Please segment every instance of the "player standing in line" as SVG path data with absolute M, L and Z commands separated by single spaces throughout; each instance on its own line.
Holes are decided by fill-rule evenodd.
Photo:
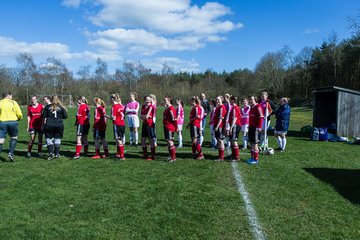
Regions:
M 32 149 L 36 136 L 37 133 L 38 135 L 38 156 L 42 157 L 42 148 L 43 130 L 42 132 L 43 122 L 41 116 L 43 109 L 43 105 L 39 103 L 38 104 L 37 96 L 32 96 L 30 105 L 27 108 L 27 130 L 30 134 L 30 139 L 28 144 L 28 148 L 27 157 L 30 158 Z
M 232 161 L 239 161 L 240 159 L 240 155 L 238 143 L 238 137 L 241 130 L 241 119 L 240 110 L 238 106 L 237 99 L 237 97 L 233 96 L 230 97 L 230 102 L 232 106 L 231 113 L 230 111 L 229 117 L 230 129 L 230 133 L 229 137 L 231 141 L 232 155 Z
M 267 133 L 267 130 L 270 125 L 270 116 L 272 112 L 272 108 L 270 104 L 270 102 L 268 98 L 268 93 L 266 92 L 262 92 L 261 95 L 261 99 L 259 103 L 259 104 L 261 107 L 264 118 L 263 124 L 261 128 L 260 143 L 260 145 L 263 149 L 264 145 L 267 145 L 268 138 L 267 136 L 265 140 L 265 130 Z M 268 125 L 265 125 L 266 124 Z
M 211 148 L 214 149 L 217 147 L 217 141 L 215 135 L 215 133 L 214 128 L 215 130 L 214 121 L 214 117 L 216 113 L 216 100 L 212 99 L 211 98 L 210 104 L 212 109 L 209 115 L 209 122 L 211 138 Z
M 226 109 L 225 124 L 224 128 L 225 140 L 224 144 L 226 148 L 227 149 L 229 150 L 231 146 L 231 142 L 229 138 L 230 132 L 230 126 L 229 117 L 232 107 L 231 102 L 230 104 L 230 99 L 231 95 L 228 93 L 227 92 L 224 96 L 224 101 L 223 105 L 224 105 Z M 229 152 L 228 150 L 227 152 Z M 229 156 L 229 153 L 228 154 Z
M 156 139 L 155 130 L 154 117 L 155 111 L 153 101 L 151 97 L 149 96 L 145 96 L 141 111 L 141 119 L 143 120 L 142 131 L 142 141 L 143 157 L 147 160 L 152 161 L 150 160 L 155 160 L 155 152 L 156 148 L 155 143 L 155 137 Z M 151 151 L 151 155 L 149 158 L 147 151 L 147 146 L 146 139 L 150 139 L 149 140 Z
M 204 157 L 201 146 L 199 142 L 199 138 L 201 135 L 201 117 L 202 115 L 199 98 L 195 96 L 194 96 L 190 99 L 190 103 L 192 107 L 189 118 L 190 118 L 190 122 L 187 124 L 187 128 L 191 127 L 190 128 L 190 133 L 192 141 L 192 152 L 195 159 L 200 160 L 204 159 Z
M 169 154 L 170 156 L 169 162 L 172 163 L 176 161 L 176 148 L 174 144 L 174 135 L 177 130 L 177 126 L 176 111 L 172 104 L 173 104 L 173 100 L 170 96 L 166 96 L 164 99 L 164 103 L 165 109 L 163 113 L 163 117 L 164 133 L 166 141 L 167 141 Z
M 210 112 L 211 110 L 210 105 L 206 97 L 205 93 L 201 93 L 200 96 L 201 103 L 200 106 L 202 107 L 203 111 L 203 117 L 201 123 L 201 127 L 202 129 L 200 139 L 200 145 L 202 146 L 204 139 L 205 130 L 206 124 L 206 120 L 207 116 Z
M 204 129 L 205 125 L 204 126 L 205 112 L 204 108 L 199 102 L 200 112 L 201 110 L 200 123 L 200 132 L 199 141 L 198 139 L 200 146 L 202 146 L 204 138 L 203 133 L 204 133 Z M 199 101 L 200 103 L 200 98 Z M 206 119 L 205 122 L 206 124 Z
M 125 119 L 124 121 L 125 113 L 125 108 L 121 103 L 121 98 L 120 98 L 118 93 L 114 93 L 116 94 L 111 94 L 110 99 L 111 104 L 112 102 L 111 115 L 112 116 L 105 116 L 113 120 L 113 130 L 117 148 L 116 159 L 119 160 L 125 160 L 125 155 L 124 157 L 125 150 L 124 148 L 123 137 L 125 133 Z
M 82 147 L 83 144 L 84 146 L 84 154 L 87 155 L 88 153 L 88 134 L 90 126 L 90 108 L 89 108 L 87 99 L 83 96 L 82 96 L 77 99 L 78 110 L 76 116 L 76 120 L 75 124 L 76 128 L 76 149 L 74 159 L 79 159 Z
M 183 102 L 180 97 L 176 99 L 177 106 L 176 111 L 176 115 L 178 130 L 177 129 L 178 135 L 178 148 L 182 148 L 183 146 L 183 138 L 182 134 L 184 119 L 184 115 Z
M 14 162 L 14 153 L 17 142 L 18 132 L 18 121 L 22 119 L 23 117 L 21 110 L 17 102 L 12 99 L 12 94 L 9 90 L 2 93 L 3 98 L 0 102 L 0 154 L 1 154 L 3 146 L 7 134 L 8 132 L 10 136 L 9 149 L 8 158 L 10 162 Z M 3 158 L 2 161 L 6 161 Z
M 154 130 L 155 136 L 154 141 L 155 147 L 157 146 L 157 142 L 156 129 L 156 122 L 157 106 L 157 100 L 155 95 L 153 94 L 151 94 L 149 95 L 152 101 L 152 103 L 154 111 L 153 120 L 154 126 Z
M 128 126 L 130 131 L 130 145 L 133 146 L 137 146 L 138 144 L 138 137 L 139 119 L 138 114 L 140 106 L 139 102 L 136 101 L 137 94 L 135 92 L 131 92 L 130 95 L 129 101 L 126 105 L 125 110 L 127 117 Z
M 245 99 L 243 99 L 243 106 L 241 109 L 241 128 L 243 144 L 243 149 L 241 150 L 245 150 L 247 149 L 248 141 L 248 134 L 249 122 L 249 118 L 250 106 L 248 105 L 248 101 L 245 97 Z
M 48 151 L 49 155 L 47 160 L 51 160 L 55 158 L 60 158 L 60 151 L 61 139 L 63 138 L 64 126 L 63 119 L 67 119 L 68 115 L 66 109 L 56 95 L 51 98 L 51 104 L 46 105 L 42 114 L 42 118 L 44 119 L 44 129 L 47 146 Z
M 261 128 L 263 124 L 263 118 L 264 118 L 261 107 L 259 104 L 257 104 L 255 96 L 250 96 L 249 98 L 249 102 L 251 109 L 250 108 L 249 119 L 249 141 L 251 145 L 251 158 L 247 160 L 247 163 L 252 164 L 258 164 L 259 149 L 258 144 L 259 140 L 259 136 L 258 135 L 261 130 Z
M 285 150 L 287 142 L 286 135 L 288 130 L 291 110 L 289 105 L 288 104 L 289 101 L 288 98 L 281 98 L 280 102 L 280 106 L 277 110 L 272 113 L 276 116 L 276 123 L 274 131 L 274 135 L 277 140 L 279 146 L 278 150 L 282 151 L 280 152 L 285 152 Z
M 217 108 L 214 117 L 214 126 L 215 136 L 217 140 L 219 156 L 217 160 L 215 161 L 224 161 L 225 153 L 224 154 L 225 148 L 224 141 L 225 137 L 224 130 L 225 132 L 226 117 L 227 113 L 226 108 L 223 103 L 224 98 L 222 97 L 224 96 L 219 96 L 216 98 Z
M 104 101 L 100 98 L 96 97 L 95 99 L 94 97 L 94 104 L 96 107 L 94 114 L 93 134 L 95 143 L 95 156 L 91 157 L 94 159 L 105 158 L 109 156 L 108 146 L 107 142 L 105 138 L 106 134 L 106 116 L 105 118 L 106 112 L 106 106 Z M 102 146 L 104 151 L 103 155 L 100 154 L 100 148 L 102 144 Z

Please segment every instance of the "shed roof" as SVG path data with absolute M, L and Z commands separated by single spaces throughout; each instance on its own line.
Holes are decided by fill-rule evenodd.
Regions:
M 329 86 L 331 87 L 326 87 L 315 89 L 312 91 L 313 93 L 326 92 L 332 92 L 339 91 L 346 92 L 358 95 L 360 95 L 360 92 L 358 91 L 356 91 L 348 89 L 335 86 Z

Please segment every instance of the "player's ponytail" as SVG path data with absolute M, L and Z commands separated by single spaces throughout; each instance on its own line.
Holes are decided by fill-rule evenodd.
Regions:
M 53 95 L 55 96 L 52 96 L 51 101 L 52 102 L 51 105 L 50 109 L 53 111 L 56 111 L 56 108 L 59 107 L 60 107 L 66 110 L 66 108 L 65 108 L 60 100 L 57 95 Z

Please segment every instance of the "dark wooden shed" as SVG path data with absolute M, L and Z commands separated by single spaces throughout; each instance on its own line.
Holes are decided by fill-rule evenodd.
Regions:
M 334 123 L 336 124 L 337 130 L 337 135 L 347 137 L 360 137 L 360 92 L 338 87 L 334 86 L 332 87 L 321 88 L 313 90 L 314 96 L 313 125 L 315 127 L 327 127 Z

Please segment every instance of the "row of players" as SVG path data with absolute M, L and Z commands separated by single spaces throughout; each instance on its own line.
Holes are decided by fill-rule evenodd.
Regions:
M 240 110 L 238 106 L 236 97 L 226 94 L 224 99 L 221 95 L 211 102 L 212 108 L 210 114 L 210 126 L 212 134 L 212 144 L 217 143 L 219 154 L 218 161 L 224 161 L 225 139 L 228 138 L 232 149 L 232 160 L 236 161 L 240 160 L 239 149 L 237 141 L 240 132 L 243 132 L 243 142 L 245 149 L 249 139 L 251 146 L 251 159 L 247 162 L 253 164 L 258 162 L 259 150 L 257 144 L 259 140 L 258 134 L 263 127 L 264 109 L 271 113 L 272 109 L 266 98 L 267 94 L 263 92 L 261 104 L 257 104 L 256 98 L 252 96 L 244 100 L 244 105 Z M 136 100 L 136 93 L 130 93 L 130 100 L 126 105 L 122 105 L 118 94 L 111 94 L 110 99 L 112 106 L 110 115 L 106 114 L 104 101 L 99 98 L 94 98 L 95 109 L 93 129 L 95 142 L 95 158 L 107 157 L 109 153 L 105 136 L 107 118 L 112 120 L 117 149 L 116 158 L 120 160 L 125 160 L 124 151 L 125 116 L 127 116 L 128 124 L 130 131 L 130 141 L 137 145 L 139 122 L 138 113 L 140 105 Z M 51 97 L 44 97 L 45 107 L 37 101 L 34 95 L 28 108 L 28 130 L 31 136 L 28 146 L 28 157 L 30 157 L 36 134 L 38 135 L 38 154 L 42 153 L 42 136 L 44 132 L 49 155 L 48 160 L 59 157 L 61 140 L 64 130 L 63 119 L 67 119 L 67 111 L 56 96 Z M 177 109 L 173 105 L 173 100 L 168 96 L 164 98 L 165 109 L 163 115 L 164 134 L 168 144 L 169 154 L 169 162 L 176 162 L 176 148 L 174 144 L 174 136 L 175 132 L 179 133 L 179 147 L 182 147 L 182 128 L 184 121 L 184 113 L 182 101 L 177 99 Z M 156 99 L 154 95 L 144 96 L 144 103 L 141 108 L 141 117 L 143 124 L 141 136 L 144 159 L 155 160 L 156 138 L 155 130 L 156 110 Z M 203 105 L 206 109 L 206 100 L 203 94 L 202 101 L 194 96 L 189 100 L 192 107 L 190 114 L 190 120 L 187 126 L 190 130 L 192 141 L 192 151 L 195 158 L 200 160 L 204 158 L 201 147 L 203 139 L 204 119 L 206 119 L 206 112 Z M 87 99 L 80 96 L 77 101 L 78 109 L 76 116 L 76 143 L 75 159 L 79 158 L 83 147 L 85 155 L 88 150 L 87 136 L 90 128 L 90 110 Z M 147 151 L 147 140 L 149 138 L 150 155 Z M 104 153 L 100 155 L 100 146 L 103 146 Z M 285 149 L 286 140 L 281 149 Z M 285 136 L 286 130 L 280 134 Z M 287 103 L 287 99 L 282 99 Z

